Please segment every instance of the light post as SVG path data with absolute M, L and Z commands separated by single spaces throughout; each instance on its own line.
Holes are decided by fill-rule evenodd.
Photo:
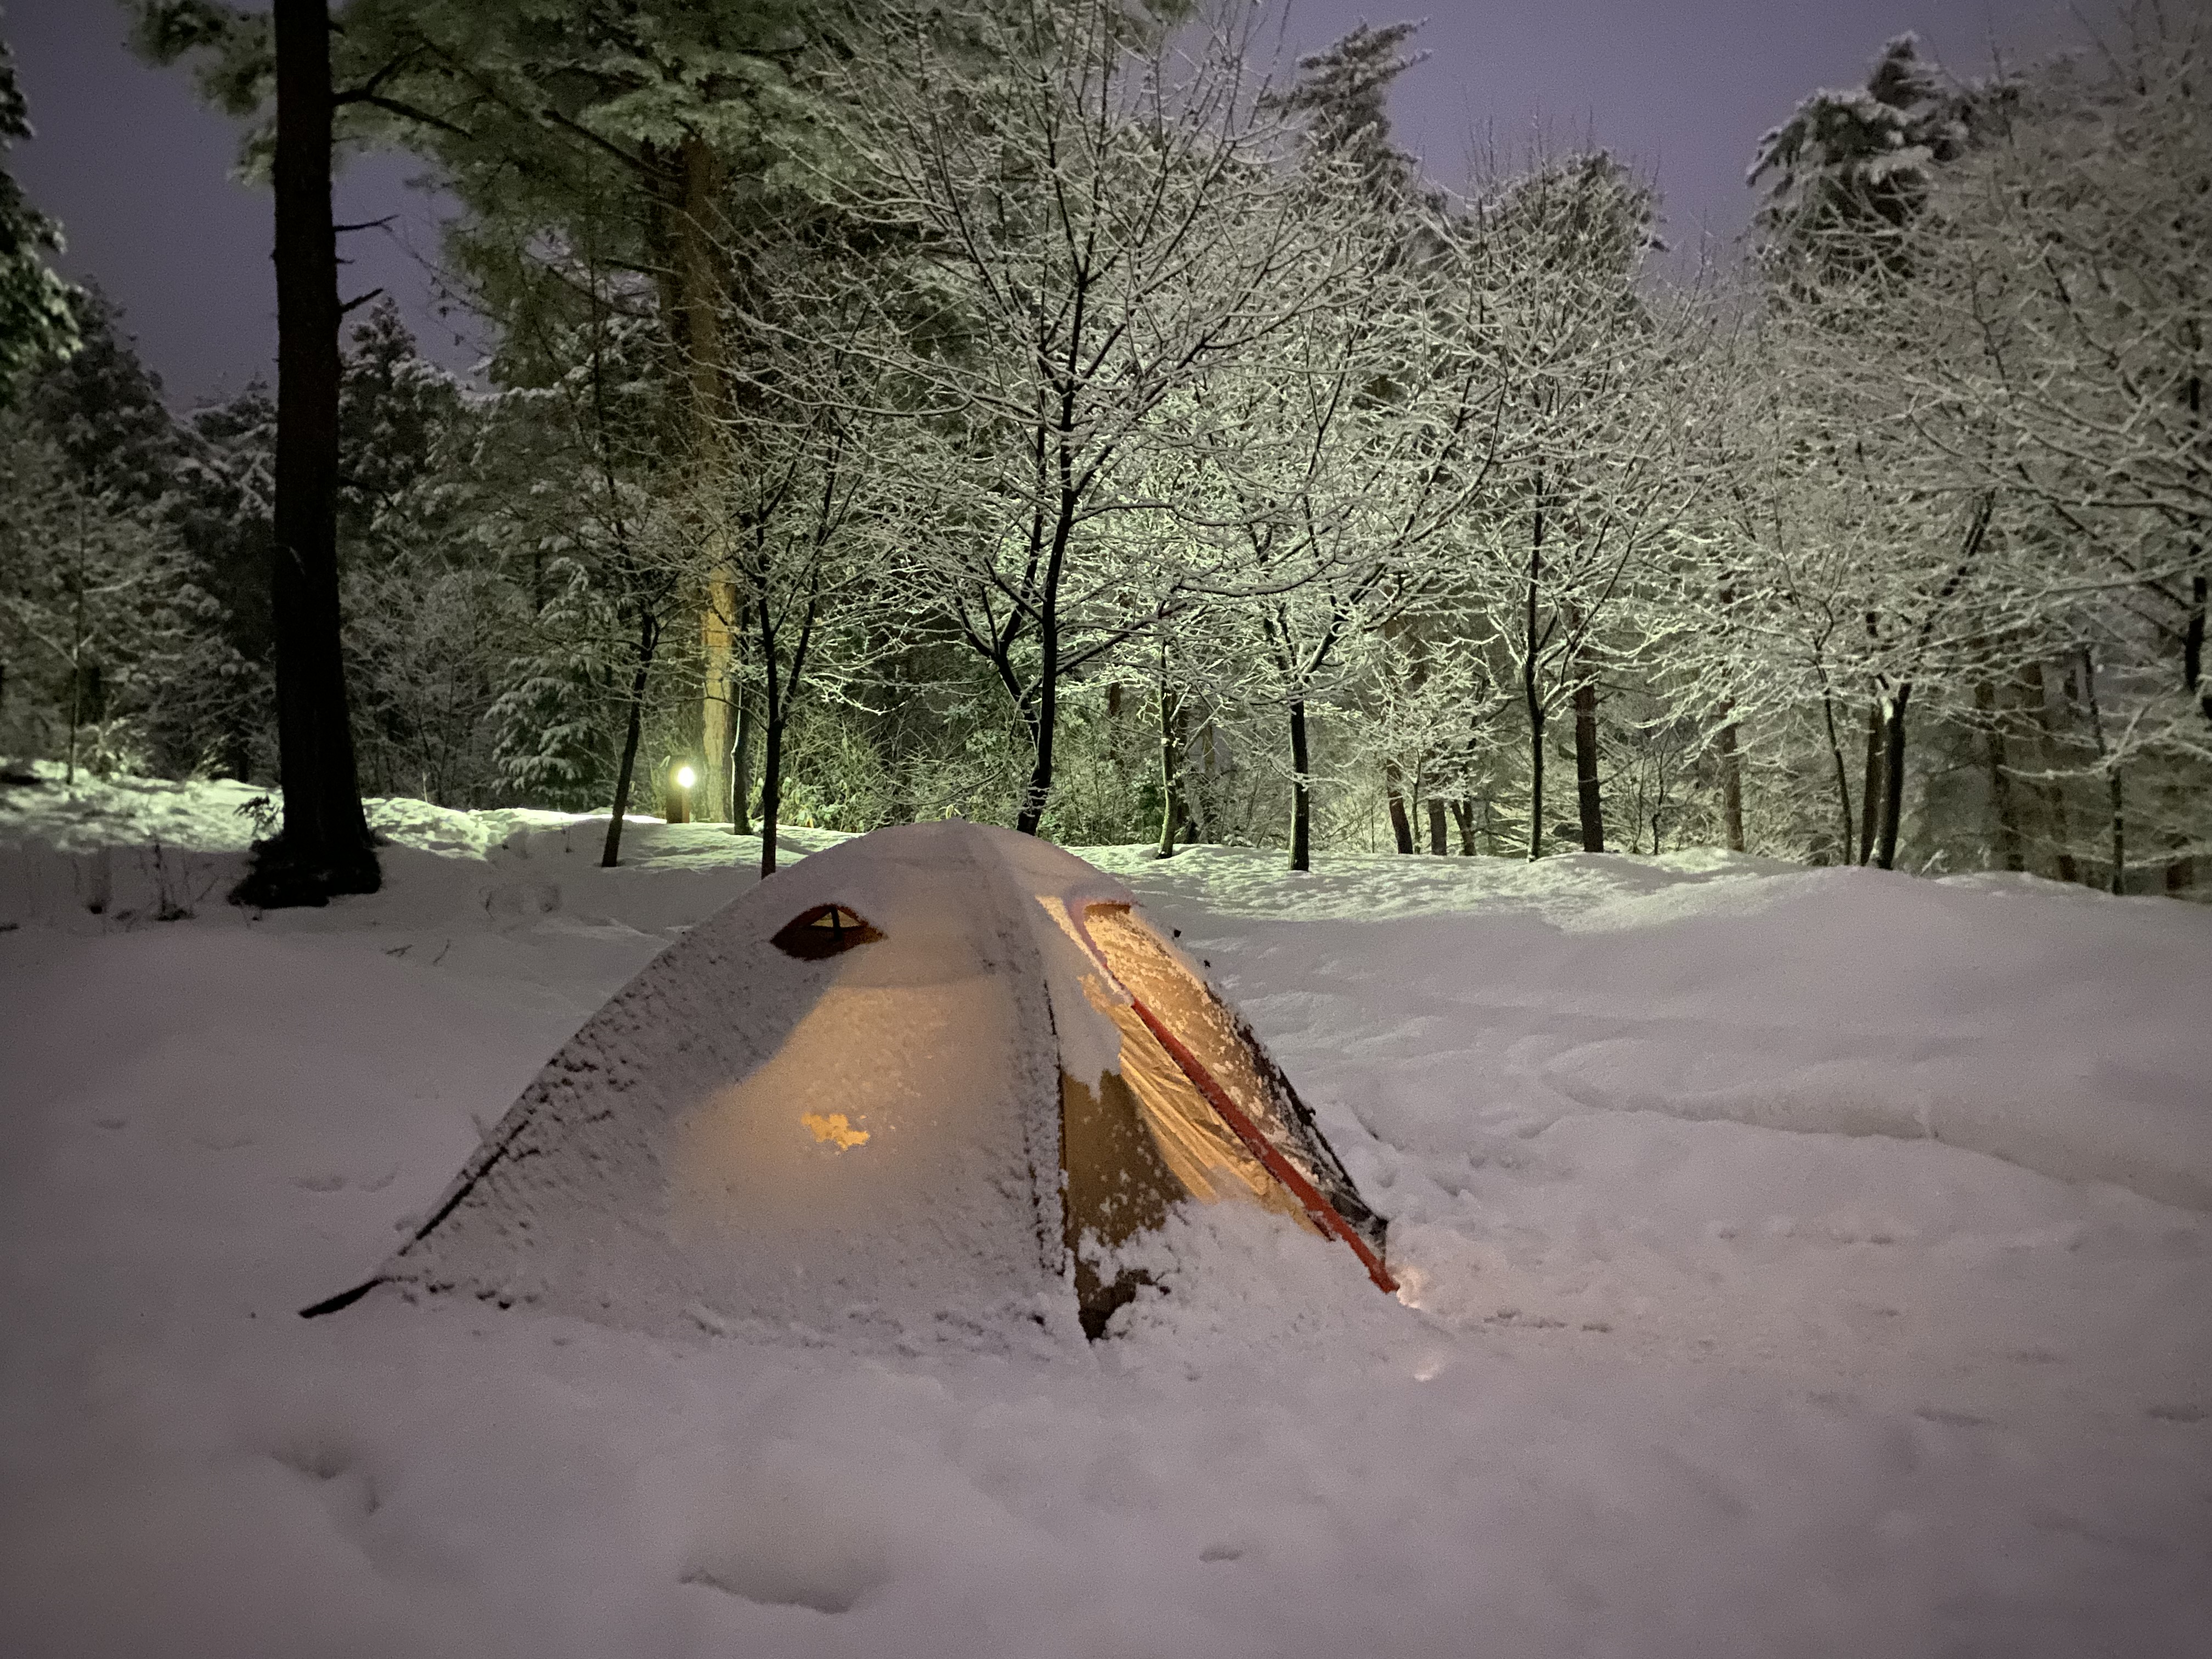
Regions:
M 665 792 L 665 821 L 670 823 L 689 823 L 691 819 L 690 793 L 698 781 L 696 770 L 689 763 L 678 763 L 669 770 Z

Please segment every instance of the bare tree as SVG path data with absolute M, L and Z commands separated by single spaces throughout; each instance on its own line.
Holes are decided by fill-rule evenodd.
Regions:
M 932 459 L 906 486 L 930 502 L 938 522 L 908 550 L 918 597 L 942 610 L 962 641 L 989 664 L 1026 738 L 1030 761 L 1016 826 L 1034 834 L 1049 803 L 1061 683 L 1179 611 L 1243 579 L 1224 566 L 1238 556 L 1199 527 L 1171 528 L 1175 505 L 1153 492 L 1167 454 L 1197 443 L 1207 417 L 1202 390 L 1273 349 L 1290 323 L 1329 298 L 1346 271 L 1332 224 L 1299 210 L 1277 125 L 1260 116 L 1234 31 L 1195 23 L 1170 33 L 1110 0 L 1018 0 L 948 30 L 934 15 L 896 13 L 869 55 L 910 68 L 852 101 L 864 180 L 847 209 L 909 250 L 903 280 L 883 295 L 878 349 Z

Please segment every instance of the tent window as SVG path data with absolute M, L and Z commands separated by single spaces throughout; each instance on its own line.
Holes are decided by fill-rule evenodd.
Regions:
M 855 912 L 842 904 L 816 906 L 799 915 L 773 936 L 771 943 L 788 955 L 804 960 L 821 960 L 884 936 Z

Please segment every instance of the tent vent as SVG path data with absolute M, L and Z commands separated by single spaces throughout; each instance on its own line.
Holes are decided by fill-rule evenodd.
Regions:
M 852 909 L 839 904 L 815 906 L 800 914 L 774 935 L 771 942 L 786 954 L 804 960 L 822 960 L 884 936 Z

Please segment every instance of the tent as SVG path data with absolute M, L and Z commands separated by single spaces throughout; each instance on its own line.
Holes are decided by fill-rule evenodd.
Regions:
M 1336 1241 L 1385 1289 L 1384 1221 L 1366 1206 L 1283 1073 L 1188 960 L 1142 916 L 1129 890 L 1072 854 L 1012 831 L 950 821 L 881 830 L 815 854 L 751 889 L 659 955 L 575 1034 L 493 1130 L 411 1237 L 368 1282 L 304 1311 L 330 1313 L 373 1291 L 465 1293 L 641 1328 L 872 1328 L 894 1336 L 979 1334 L 1021 1319 L 1055 1327 L 1072 1313 L 1092 1338 L 1144 1279 L 1119 1252 L 1183 1201 L 1253 1203 Z

